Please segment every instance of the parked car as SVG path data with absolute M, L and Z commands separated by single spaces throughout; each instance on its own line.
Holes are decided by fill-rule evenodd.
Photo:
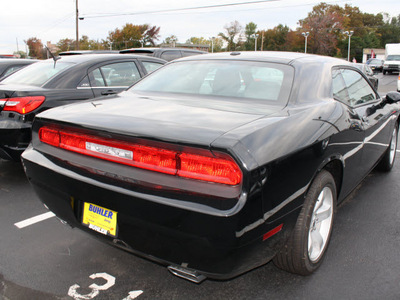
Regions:
M 62 105 L 85 100 L 101 96 L 115 94 L 121 92 L 148 73 L 161 66 L 167 62 L 156 58 L 131 55 L 109 54 L 102 54 L 66 56 L 39 62 L 29 66 L 5 78 L 0 84 L 0 158 L 14 160 L 19 160 L 21 154 L 29 144 L 31 137 L 31 125 L 36 114 L 50 108 Z
M 378 89 L 379 79 L 375 76 L 373 71 L 372 70 L 367 64 L 359 63 L 354 63 L 355 67 L 362 71 L 366 76 L 376 90 Z
M 156 57 L 169 61 L 183 57 L 203 54 L 207 54 L 208 52 L 193 49 L 181 48 L 131 48 L 129 49 L 121 50 L 120 53 L 125 54 L 129 53 L 132 54 L 144 55 Z
M 377 72 L 382 72 L 383 68 L 384 60 L 379 59 L 375 58 L 371 58 L 367 60 L 366 63 L 372 70 L 372 71 Z
M 38 61 L 39 60 L 27 59 L 6 58 L 2 58 L 1 60 L 0 58 L 0 80 L 5 77 L 20 69 Z
M 123 249 L 166 265 L 173 274 L 195 282 L 200 282 L 207 277 L 219 279 L 231 278 L 273 260 L 282 269 L 302 275 L 310 274 L 320 266 L 329 243 L 337 206 L 376 165 L 387 172 L 394 166 L 400 110 L 400 93 L 392 92 L 382 99 L 353 64 L 334 58 L 296 53 L 274 52 L 234 52 L 187 57 L 167 64 L 119 95 L 56 108 L 37 115 L 33 125 L 32 145 L 21 155 L 27 176 L 42 202 L 63 221 Z

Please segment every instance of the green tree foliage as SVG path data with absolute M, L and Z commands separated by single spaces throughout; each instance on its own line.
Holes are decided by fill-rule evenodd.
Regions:
M 400 41 L 400 15 L 396 17 L 390 18 L 389 15 L 385 15 L 386 20 L 382 26 L 381 26 L 377 32 L 380 36 L 381 42 L 381 47 L 383 47 L 388 43 L 399 43 Z
M 207 39 L 203 37 L 192 37 L 185 42 L 189 44 L 202 45 L 208 45 L 209 47 L 209 52 L 218 52 L 222 51 L 223 44 L 223 40 L 220 38 L 216 37 L 208 39 Z
M 175 47 L 176 42 L 177 44 L 178 38 L 174 35 L 172 35 L 166 38 L 165 39 L 163 42 L 163 44 L 167 44 L 171 46 L 171 47 Z
M 245 50 L 250 51 L 250 50 L 254 50 L 255 44 L 255 36 L 257 28 L 257 26 L 255 23 L 251 22 L 245 25 L 245 36 L 246 40 L 244 46 Z

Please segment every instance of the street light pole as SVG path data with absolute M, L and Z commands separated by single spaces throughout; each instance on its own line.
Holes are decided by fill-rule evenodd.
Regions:
M 78 22 L 79 18 L 78 5 L 78 0 L 76 0 L 76 50 L 79 50 L 79 39 Z
M 212 48 L 212 52 L 213 54 L 214 46 L 214 41 L 215 37 L 213 37 L 211 38 L 211 42 L 212 46 L 211 44 Z
M 354 31 L 345 31 L 344 34 L 348 35 L 349 40 L 348 43 L 348 61 L 350 61 L 350 48 L 351 36 L 353 35 Z
M 255 35 L 255 51 L 257 51 L 257 40 L 259 36 L 259 34 L 255 34 L 254 37 Z
M 305 53 L 307 53 L 307 39 L 309 35 L 309 32 L 302 32 L 302 34 L 305 38 Z

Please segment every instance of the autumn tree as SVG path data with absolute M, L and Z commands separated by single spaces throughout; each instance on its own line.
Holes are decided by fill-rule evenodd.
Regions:
M 155 46 L 155 40 L 159 40 L 159 35 L 160 27 L 152 26 L 147 24 L 141 25 L 135 25 L 128 23 L 123 26 L 122 29 L 117 28 L 113 31 L 110 31 L 106 41 L 113 44 L 112 48 L 120 50 L 126 48 L 138 47 L 142 47 L 148 45 Z
M 59 52 L 70 51 L 75 50 L 76 45 L 75 44 L 75 40 L 66 38 L 64 39 L 62 39 L 56 44 L 59 49 Z
M 338 35 L 343 29 L 343 24 L 344 18 L 343 13 L 343 9 L 336 5 L 329 5 L 325 3 L 321 3 L 313 7 L 313 9 L 306 18 L 299 21 L 300 25 L 300 30 L 304 32 L 310 32 L 308 39 L 308 46 L 309 52 L 318 54 L 334 56 L 337 52 L 337 47 Z
M 234 21 L 229 24 L 230 25 L 225 25 L 224 28 L 226 32 L 226 34 L 221 32 L 221 33 L 217 34 L 224 40 L 228 43 L 227 47 L 227 51 L 233 51 L 238 50 L 239 47 L 241 42 L 242 32 L 242 27 L 238 21 Z
M 35 38 L 37 37 L 32 37 L 25 41 L 24 42 L 28 45 L 29 51 L 29 55 L 36 58 L 41 59 L 45 57 L 43 51 L 43 45 L 40 39 Z

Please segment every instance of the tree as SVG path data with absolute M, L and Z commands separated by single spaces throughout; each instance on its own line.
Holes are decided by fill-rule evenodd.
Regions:
M 253 50 L 254 50 L 255 44 L 255 37 L 257 26 L 255 23 L 251 22 L 245 25 L 245 35 L 246 41 L 244 46 L 246 51 Z
M 113 31 L 109 31 L 109 35 L 107 38 L 108 43 L 112 43 L 112 48 L 121 50 L 125 48 L 140 47 L 147 45 L 155 46 L 155 40 L 159 40 L 159 35 L 160 27 L 152 26 L 151 28 L 149 24 L 138 25 L 134 25 L 127 22 L 122 29 L 117 28 Z
M 159 40 L 160 36 L 159 34 L 160 30 L 160 27 L 152 26 L 151 28 L 150 25 L 146 25 L 147 27 L 146 31 L 143 33 L 142 38 L 142 46 L 147 46 L 145 45 L 149 44 L 154 47 L 155 45 L 155 40 Z
M 43 45 L 40 39 L 35 38 L 37 37 L 32 37 L 25 41 L 24 42 L 28 45 L 29 49 L 29 54 L 32 58 L 33 57 L 40 59 L 44 58 L 43 53 Z
M 92 40 L 89 39 L 88 36 L 83 35 L 81 39 L 79 41 L 79 49 L 82 50 L 103 50 L 104 48 L 104 46 L 100 43 L 98 41 Z
M 70 51 L 75 50 L 76 45 L 75 44 L 75 40 L 66 38 L 65 39 L 61 39 L 57 44 L 58 49 L 59 47 L 59 52 Z
M 178 38 L 174 35 L 172 35 L 166 38 L 165 39 L 163 42 L 165 44 L 172 45 L 170 46 L 175 47 L 176 42 L 177 44 Z
M 23 51 L 16 51 L 12 54 L 16 57 L 21 58 L 27 58 L 27 54 Z
M 225 25 L 224 28 L 226 30 L 226 34 L 222 33 L 222 32 L 218 34 L 220 37 L 228 43 L 227 47 L 227 51 L 234 51 L 238 49 L 241 41 L 242 27 L 238 21 L 234 21 L 229 24 L 230 25 Z
M 314 5 L 312 12 L 310 12 L 306 18 L 299 21 L 301 27 L 300 30 L 310 32 L 308 40 L 308 46 L 309 52 L 318 54 L 334 56 L 337 52 L 337 46 L 338 36 L 343 29 L 344 15 L 343 9 L 336 5 L 329 5 L 325 3 L 321 3 L 315 6 Z

